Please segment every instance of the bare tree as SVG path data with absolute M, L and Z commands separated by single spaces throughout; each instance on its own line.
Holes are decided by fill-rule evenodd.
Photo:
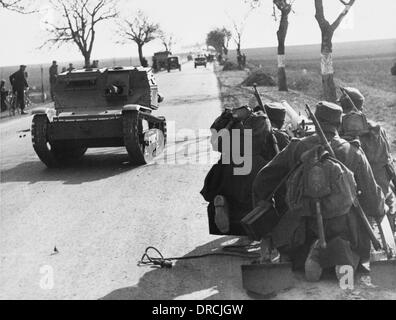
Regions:
M 159 37 L 161 41 L 164 46 L 166 51 L 171 52 L 172 52 L 173 45 L 177 42 L 175 40 L 173 34 L 169 34 L 163 31 L 160 31 L 159 33 Z
M 325 99 L 329 101 L 335 102 L 337 98 L 336 90 L 334 80 L 334 72 L 332 55 L 333 49 L 332 39 L 335 31 L 339 26 L 354 4 L 356 0 L 351 0 L 347 2 L 343 0 L 339 0 L 345 7 L 343 11 L 339 15 L 337 19 L 331 24 L 326 20 L 324 13 L 323 0 L 315 0 L 316 18 L 322 33 L 321 58 L 321 69 L 323 86 L 324 94 Z
M 234 40 L 236 47 L 237 53 L 238 58 L 242 55 L 241 51 L 242 43 L 242 39 L 245 29 L 248 18 L 252 12 L 253 8 L 250 7 L 248 11 L 245 13 L 241 19 L 237 19 L 232 17 L 228 15 L 232 25 L 232 39 Z
M 154 40 L 159 37 L 160 32 L 160 28 L 159 24 L 152 22 L 142 11 L 138 11 L 136 16 L 131 20 L 124 20 L 124 23 L 120 25 L 120 35 L 122 39 L 121 43 L 126 43 L 127 41 L 131 41 L 135 42 L 138 47 L 138 51 L 140 60 L 142 66 L 145 66 L 147 62 L 143 54 L 143 49 L 144 45 Z
M 31 6 L 32 5 L 31 1 L 23 0 L 0 0 L 0 8 L 6 9 L 12 11 L 19 12 L 17 13 L 27 14 L 36 12 L 36 10 L 32 9 Z
M 99 23 L 117 17 L 118 13 L 116 9 L 114 0 L 51 0 L 51 3 L 56 11 L 60 13 L 60 19 L 54 23 L 47 22 L 48 30 L 52 37 L 43 45 L 50 44 L 55 44 L 62 45 L 66 43 L 75 43 L 82 54 L 85 62 L 85 67 L 91 66 L 91 57 L 96 37 L 96 28 Z
M 279 27 L 277 31 L 278 47 L 278 85 L 279 91 L 288 91 L 287 79 L 286 72 L 286 52 L 285 43 L 289 26 L 289 16 L 292 11 L 293 1 L 291 0 L 272 0 L 273 4 L 273 15 L 276 22 L 278 18 L 276 8 L 280 14 L 280 20 Z M 252 8 L 258 8 L 263 2 L 263 0 L 244 0 L 251 3 Z

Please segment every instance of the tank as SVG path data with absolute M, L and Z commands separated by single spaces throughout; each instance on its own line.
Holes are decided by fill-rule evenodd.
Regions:
M 142 165 L 152 162 L 154 158 L 163 152 L 166 142 L 166 118 L 154 116 L 153 111 L 157 110 L 162 99 L 158 92 L 158 87 L 150 68 L 124 67 L 102 69 L 85 69 L 62 73 L 58 77 L 54 88 L 55 102 L 55 109 L 37 109 L 33 111 L 32 132 L 33 147 L 38 156 L 45 165 L 50 168 L 59 167 L 80 160 L 89 148 L 125 147 L 133 165 Z

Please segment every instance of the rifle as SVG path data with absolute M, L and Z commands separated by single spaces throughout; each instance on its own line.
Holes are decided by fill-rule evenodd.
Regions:
M 272 143 L 276 154 L 277 155 L 280 153 L 279 144 L 277 139 L 275 135 L 271 124 L 271 120 L 269 118 L 268 114 L 257 89 L 257 85 L 255 83 L 253 86 L 254 90 L 254 94 L 260 107 L 263 111 L 264 113 L 267 117 L 269 121 L 269 129 L 271 136 Z
M 381 243 L 378 241 L 369 221 L 362 208 L 357 198 L 357 202 L 355 206 L 356 211 L 364 226 L 367 232 L 376 251 L 379 251 L 382 247 Z M 324 133 L 320 124 L 315 115 L 311 110 L 310 106 L 307 103 L 306 108 L 309 118 L 313 121 L 318 135 L 322 143 L 331 156 L 336 159 L 335 153 L 327 139 Z

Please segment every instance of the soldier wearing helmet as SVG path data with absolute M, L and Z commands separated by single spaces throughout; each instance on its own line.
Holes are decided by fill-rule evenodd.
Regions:
M 381 188 L 386 198 L 386 202 L 389 207 L 389 211 L 388 215 L 393 229 L 395 232 L 396 202 L 396 198 L 394 193 L 391 188 L 392 172 L 394 172 L 393 165 L 393 161 L 389 140 L 385 130 L 379 124 L 366 120 L 364 109 L 365 98 L 361 92 L 355 88 L 344 88 L 343 93 L 339 100 L 339 104 L 342 106 L 344 114 L 341 135 L 347 140 L 356 139 L 358 138 L 372 168 L 374 176 L 378 184 Z

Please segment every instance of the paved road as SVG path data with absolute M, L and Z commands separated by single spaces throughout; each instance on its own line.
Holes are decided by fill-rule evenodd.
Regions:
M 0 267 L 0 299 L 175 299 L 179 298 L 196 299 L 247 299 L 241 287 L 240 266 L 244 262 L 237 258 L 214 258 L 185 262 L 178 262 L 173 270 L 159 270 L 137 267 L 137 263 L 147 246 L 157 246 L 166 256 L 183 256 L 189 254 L 206 252 L 223 244 L 231 239 L 209 236 L 206 215 L 206 204 L 199 194 L 204 178 L 216 156 L 210 151 L 207 132 L 200 130 L 208 128 L 221 109 L 217 80 L 211 68 L 194 70 L 192 64 L 186 64 L 182 72 L 163 73 L 157 76 L 162 94 L 167 98 L 158 113 L 167 117 L 170 131 L 169 144 L 166 158 L 153 165 L 137 168 L 130 167 L 124 149 L 101 149 L 90 151 L 81 164 L 63 170 L 48 170 L 39 160 L 32 149 L 30 133 L 18 133 L 30 127 L 31 117 L 0 123 L 1 140 Z M 59 254 L 53 254 L 56 246 Z

